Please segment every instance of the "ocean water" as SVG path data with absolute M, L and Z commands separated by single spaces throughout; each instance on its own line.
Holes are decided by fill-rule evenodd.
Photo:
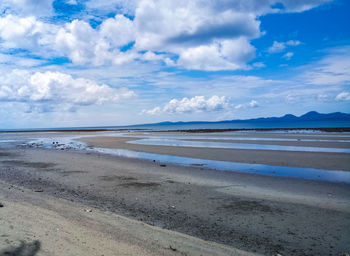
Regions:
M 150 124 L 123 126 L 102 126 L 80 127 L 48 128 L 19 129 L 0 129 L 0 131 L 10 130 L 12 131 L 35 130 L 41 131 L 42 130 L 76 130 L 80 129 L 84 130 L 93 129 L 111 129 L 109 130 L 118 129 L 138 129 L 161 130 L 179 130 L 202 129 L 249 129 L 272 128 L 311 128 L 334 127 L 350 127 L 350 121 L 316 121 L 294 122 L 269 122 L 238 121 L 234 122 L 204 122 L 182 123 Z
M 178 130 L 201 129 L 249 129 L 272 128 L 311 128 L 334 127 L 350 127 L 350 121 L 335 121 L 331 122 L 327 121 L 319 121 L 297 122 L 261 122 L 243 121 L 240 122 L 233 122 L 221 123 L 217 122 L 207 123 L 185 123 L 165 124 L 149 125 L 145 125 L 125 126 L 128 128 L 135 128 L 157 130 Z

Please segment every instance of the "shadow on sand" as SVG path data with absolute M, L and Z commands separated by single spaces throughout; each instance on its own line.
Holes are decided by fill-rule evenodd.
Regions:
M 20 245 L 16 247 L 10 247 L 2 251 L 0 251 L 0 256 L 34 256 L 37 254 L 41 247 L 41 244 L 39 240 L 36 240 L 31 243 L 27 243 L 22 241 Z

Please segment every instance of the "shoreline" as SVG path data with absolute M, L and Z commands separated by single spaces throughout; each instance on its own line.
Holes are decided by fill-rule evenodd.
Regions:
M 164 132 L 177 132 L 200 133 L 206 133 L 223 132 L 238 131 L 242 132 L 247 131 L 256 131 L 260 132 L 267 131 L 311 131 L 316 130 L 314 131 L 329 132 L 350 132 L 350 127 L 302 127 L 298 128 L 294 127 L 290 128 L 240 128 L 218 129 L 185 129 L 163 130 L 159 130 L 152 128 L 153 129 L 147 128 L 89 128 L 83 129 L 85 128 L 76 127 L 78 128 L 69 128 L 65 129 L 65 128 L 60 129 L 54 128 L 50 129 L 50 128 L 37 129 L 17 130 L 6 130 L 0 131 L 0 133 L 20 133 L 43 132 L 106 132 L 111 131 L 109 132 L 120 131 L 141 131 Z

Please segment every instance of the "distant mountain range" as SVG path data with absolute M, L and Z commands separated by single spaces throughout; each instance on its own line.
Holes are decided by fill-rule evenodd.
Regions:
M 345 113 L 337 112 L 326 114 L 319 113 L 315 111 L 311 111 L 299 117 L 291 114 L 287 114 L 281 117 L 271 117 L 261 118 L 249 119 L 227 120 L 214 122 L 204 121 L 176 122 L 162 122 L 158 123 L 148 124 L 146 125 L 166 125 L 187 124 L 193 124 L 216 123 L 235 123 L 256 122 L 260 122 L 264 123 L 273 122 L 294 122 L 317 121 L 350 121 L 350 114 Z

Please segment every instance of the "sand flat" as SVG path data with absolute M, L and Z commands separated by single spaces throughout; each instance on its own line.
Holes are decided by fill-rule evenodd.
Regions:
M 6 212 L 1 219 L 5 228 L 4 235 L 10 235 L 13 239 L 3 238 L 1 246 L 20 246 L 19 240 L 25 240 L 28 246 L 36 246 L 34 234 L 41 237 L 41 255 L 51 255 L 48 250 L 56 243 L 70 246 L 58 248 L 59 253 L 66 247 L 75 252 L 86 250 L 93 255 L 95 247 L 102 246 L 108 252 L 114 248 L 112 244 L 120 245 L 120 252 L 131 246 L 131 255 L 138 255 L 139 250 L 156 255 L 165 255 L 184 252 L 189 256 L 201 251 L 203 255 L 213 255 L 212 251 L 230 255 L 256 253 L 266 255 L 335 255 L 350 251 L 350 184 L 232 172 L 225 172 L 196 167 L 187 167 L 146 160 L 114 156 L 88 151 L 52 149 L 29 147 L 9 148 L 3 147 L 0 151 L 0 180 L 17 189 L 1 186 L 0 196 L 5 205 Z M 171 152 L 195 156 L 201 154 L 205 157 L 220 157 L 223 152 L 210 149 L 162 147 L 128 144 L 124 142 L 130 138 L 109 137 L 88 133 L 94 137 L 82 138 L 90 143 L 104 143 L 97 146 L 114 147 L 138 146 L 138 150 L 153 150 L 157 153 Z M 340 164 L 335 156 L 342 154 L 316 153 L 313 158 L 304 158 L 296 152 L 268 152 L 260 150 L 256 152 L 257 156 L 265 153 L 268 161 L 294 165 L 327 166 L 322 159 L 328 156 L 339 169 Z M 55 238 L 54 234 L 35 226 L 35 215 L 42 216 L 42 223 L 52 222 L 63 226 L 65 231 Z M 102 237 L 88 248 L 77 242 L 76 238 L 88 240 L 92 237 Z M 237 155 L 249 162 L 253 153 L 246 150 L 237 150 Z M 184 234 L 184 240 L 180 239 L 175 252 L 170 248 L 169 241 L 177 241 L 177 232 Z M 160 228 L 173 231 L 169 236 L 157 231 Z M 26 220 L 22 212 L 33 211 Z M 23 223 L 23 229 L 9 223 Z M 285 162 L 275 158 L 285 154 Z M 146 224 L 157 228 L 140 228 Z M 227 151 L 227 156 L 234 155 L 231 151 Z M 289 159 L 298 156 L 298 161 Z M 47 225 L 48 230 L 52 230 L 53 226 Z M 85 209 L 94 209 L 87 213 Z M 73 227 L 73 231 L 66 228 Z
M 188 157 L 214 160 L 238 162 L 249 163 L 257 163 L 269 165 L 286 166 L 326 169 L 333 170 L 341 170 L 350 171 L 350 155 L 345 153 L 306 152 L 296 152 L 279 151 L 239 149 L 228 149 L 206 148 L 182 147 L 163 146 L 143 145 L 139 145 L 126 143 L 131 140 L 135 140 L 135 138 L 119 137 L 107 137 L 99 136 L 97 137 L 90 137 L 79 139 L 82 141 L 88 143 L 91 147 L 114 148 L 120 148 L 151 153 L 172 155 Z M 307 146 L 307 143 L 302 143 L 301 146 Z
M 0 242 L 0 255 L 38 255 L 135 255 L 214 255 L 253 256 L 258 254 L 245 252 L 234 248 L 206 241 L 200 239 L 148 225 L 147 224 L 94 208 L 87 207 L 79 203 L 74 203 L 14 186 L 0 181 L 0 202 L 4 205 L 0 210 L 1 237 Z

